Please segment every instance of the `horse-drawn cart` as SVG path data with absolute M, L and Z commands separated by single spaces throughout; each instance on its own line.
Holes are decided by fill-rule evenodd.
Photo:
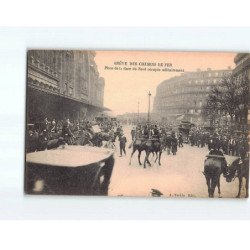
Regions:
M 25 192 L 28 194 L 64 194 L 87 195 L 107 195 L 110 180 L 112 173 L 114 162 L 113 151 L 105 149 L 85 146 L 64 146 L 66 147 L 56 149 L 29 153 L 26 156 L 25 183 Z
M 191 129 L 191 128 L 195 125 L 190 122 L 188 122 L 182 121 L 179 125 L 178 128 L 180 134 L 181 132 L 183 137 L 183 141 L 184 143 L 188 143 L 189 141 L 189 133 Z

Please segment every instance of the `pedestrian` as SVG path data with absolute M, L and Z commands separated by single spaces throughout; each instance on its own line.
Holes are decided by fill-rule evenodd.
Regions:
M 133 141 L 134 141 L 136 134 L 136 130 L 134 126 L 131 131 L 132 142 Z
M 126 149 L 126 144 L 127 140 L 123 133 L 122 131 L 119 137 L 120 147 L 120 157 L 122 157 L 122 153 L 124 153 L 126 157 L 126 150 L 125 147 Z
M 183 147 L 183 140 L 182 133 L 179 133 L 178 141 L 178 145 L 179 147 Z
M 173 155 L 176 155 L 177 150 L 178 142 L 176 138 L 175 133 L 173 132 L 171 137 L 173 138 L 171 138 L 172 140 L 171 146 Z

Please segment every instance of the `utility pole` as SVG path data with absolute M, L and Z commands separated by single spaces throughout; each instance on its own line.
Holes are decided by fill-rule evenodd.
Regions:
M 150 100 L 151 94 L 149 90 L 148 95 L 148 124 L 150 121 Z
M 138 100 L 138 123 L 139 121 L 139 110 L 140 102 Z

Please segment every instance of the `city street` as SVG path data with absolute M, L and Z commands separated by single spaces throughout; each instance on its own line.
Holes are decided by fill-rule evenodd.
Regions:
M 183 148 L 178 148 L 177 155 L 167 155 L 166 151 L 162 152 L 161 167 L 157 163 L 153 163 L 152 154 L 150 156 L 152 165 L 151 167 L 147 165 L 146 169 L 139 165 L 137 158 L 138 152 L 135 153 L 132 159 L 132 164 L 129 166 L 129 160 L 131 153 L 131 149 L 128 148 L 131 142 L 131 137 L 130 133 L 132 126 L 123 126 L 125 136 L 127 137 L 128 142 L 126 146 L 127 154 L 126 156 L 119 157 L 119 144 L 118 140 L 116 141 L 115 164 L 111 180 L 109 191 L 109 196 L 151 196 L 151 189 L 157 189 L 166 197 L 208 197 L 207 187 L 204 176 L 202 172 L 203 170 L 205 157 L 208 153 L 207 147 L 203 148 L 193 147 L 185 143 Z M 223 198 L 236 196 L 238 189 L 238 179 L 228 184 L 221 175 L 221 195 Z M 141 162 L 143 162 L 145 156 L 144 151 L 141 156 Z M 218 197 L 218 192 L 216 187 L 215 193 L 215 197 Z M 243 187 L 242 195 L 245 194 L 245 188 Z

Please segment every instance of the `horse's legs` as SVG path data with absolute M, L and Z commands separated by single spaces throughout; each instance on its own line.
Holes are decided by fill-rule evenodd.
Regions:
M 151 164 L 148 159 L 150 152 L 148 151 L 146 151 L 146 154 L 144 162 L 144 168 L 146 168 L 146 162 L 148 162 L 148 163 L 151 167 Z
M 249 176 L 246 176 L 246 186 L 245 184 L 246 190 L 246 194 L 245 198 L 248 198 L 249 194 L 248 192 L 250 191 L 248 191 L 249 187 Z
M 148 152 L 146 150 L 146 153 L 144 161 L 144 168 L 146 168 L 146 162 L 148 159 L 147 160 L 148 156 Z
M 218 185 L 218 177 L 217 176 L 213 176 L 211 180 L 210 196 L 211 197 L 213 198 L 214 196 L 215 187 Z
M 240 198 L 241 191 L 242 183 L 242 177 L 237 178 L 239 179 L 239 190 L 237 195 L 236 198 Z
M 162 151 L 160 149 L 159 154 L 159 159 L 158 164 L 161 165 L 161 161 L 160 163 Z
M 158 158 L 158 152 L 156 152 L 156 157 L 154 162 L 156 163 Z
M 134 154 L 136 150 L 134 146 L 130 157 L 129 165 L 131 165 L 131 160 L 133 156 L 133 154 Z
M 211 190 L 210 185 L 210 177 L 209 177 L 205 175 L 207 185 L 208 189 L 208 197 L 210 197 L 210 188 Z
M 141 152 L 143 151 L 139 150 L 138 157 L 138 158 L 139 165 L 143 165 L 142 164 L 140 160 Z
M 219 197 L 220 199 L 221 195 L 220 184 L 220 178 L 219 176 L 217 187 L 218 187 L 218 191 Z
M 147 159 L 147 163 L 151 166 L 151 164 L 149 160 L 149 157 L 150 153 L 149 151 Z

